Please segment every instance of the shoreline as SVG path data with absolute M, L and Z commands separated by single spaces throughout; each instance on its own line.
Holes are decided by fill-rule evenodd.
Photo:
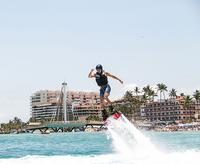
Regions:
M 142 130 L 143 129 L 151 131 L 162 132 L 176 132 L 181 131 L 179 132 L 186 131 L 200 131 L 200 123 L 198 122 L 193 122 L 189 123 L 182 124 L 178 123 L 180 124 L 177 123 L 165 125 L 152 125 L 151 123 L 151 127 L 149 123 L 148 126 L 145 126 L 145 124 L 141 125 L 136 124 L 136 126 L 137 128 Z
M 163 124 L 154 122 L 138 121 L 131 121 L 137 129 L 142 130 L 156 132 L 184 132 L 188 131 L 193 132 L 200 131 L 200 122 L 181 123 L 176 123 L 176 122 L 168 124 L 167 123 Z M 54 131 L 51 129 L 48 130 L 43 132 L 44 131 L 39 131 L 44 133 L 40 133 L 42 134 L 59 133 L 67 132 L 65 133 L 75 133 L 80 131 L 83 132 L 100 132 L 105 131 L 107 130 L 106 126 L 102 127 L 94 126 L 89 126 L 82 130 L 77 130 L 75 129 L 71 131 Z M 34 134 L 38 133 L 39 134 L 38 132 L 39 128 L 36 132 L 36 133 L 31 132 L 27 127 L 22 127 L 22 129 L 16 129 L 4 130 L 2 127 L 0 130 L 0 135 L 3 134 L 25 134 L 29 133 L 29 134 L 33 133 Z

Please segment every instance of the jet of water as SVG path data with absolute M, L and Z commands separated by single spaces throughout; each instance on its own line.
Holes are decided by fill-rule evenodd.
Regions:
M 122 114 L 120 118 L 119 119 L 115 119 L 111 117 L 108 118 L 108 125 L 107 125 L 109 133 L 111 136 L 113 140 L 113 144 L 115 148 L 118 152 L 123 153 L 127 155 L 141 157 L 157 154 L 157 150 L 147 137 L 132 124 L 126 117 Z

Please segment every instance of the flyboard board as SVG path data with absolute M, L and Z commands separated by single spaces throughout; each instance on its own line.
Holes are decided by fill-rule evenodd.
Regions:
M 113 108 L 112 109 L 112 113 L 111 111 L 109 115 L 108 112 L 106 110 L 102 111 L 103 121 L 105 125 L 109 124 L 109 120 L 112 119 L 119 120 L 117 119 L 122 119 L 122 113 L 118 111 Z

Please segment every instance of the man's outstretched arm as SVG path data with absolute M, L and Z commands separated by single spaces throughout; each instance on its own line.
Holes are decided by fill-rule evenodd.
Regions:
M 94 69 L 91 69 L 91 70 L 88 75 L 88 78 L 92 78 L 96 76 L 93 74 Z
M 122 85 L 123 83 L 123 81 L 117 77 L 108 72 L 106 72 L 106 75 L 116 80 L 118 80 Z

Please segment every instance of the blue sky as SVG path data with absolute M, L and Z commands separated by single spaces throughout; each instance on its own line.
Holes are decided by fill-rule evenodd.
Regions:
M 94 81 L 87 78 L 88 71 L 100 62 L 104 66 L 105 70 L 109 71 L 123 79 L 125 84 L 122 86 L 117 82 L 110 80 L 112 87 L 112 97 L 117 97 L 123 94 L 124 87 L 132 85 L 142 86 L 146 84 L 154 85 L 160 82 L 166 83 L 170 90 L 173 86 L 180 92 L 192 93 L 196 89 L 200 89 L 199 63 L 200 59 L 200 2 L 197 0 L 142 0 L 138 1 L 132 0 L 104 0 L 100 1 L 88 0 L 84 1 L 80 0 L 69 1 L 65 0 L 51 1 L 53 0 L 34 1 L 20 0 L 17 1 L 12 0 L 8 1 L 0 1 L 0 73 L 1 77 L 0 88 L 0 122 L 7 121 L 16 115 L 26 121 L 30 115 L 30 96 L 34 91 L 42 89 L 60 89 L 60 85 L 64 79 L 67 81 L 70 89 L 79 90 L 86 90 L 99 91 Z

